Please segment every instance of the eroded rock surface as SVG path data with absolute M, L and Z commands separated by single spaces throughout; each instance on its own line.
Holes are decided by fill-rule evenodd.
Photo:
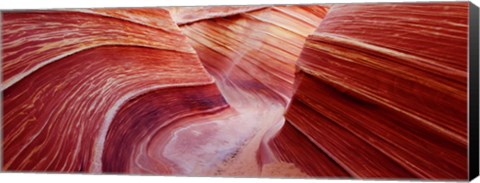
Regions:
M 326 169 L 332 170 L 341 167 L 352 176 L 360 178 L 374 177 L 393 178 L 467 179 L 467 173 L 467 69 L 467 26 L 468 3 L 405 4 L 395 4 L 333 5 L 316 31 L 309 36 L 297 64 L 299 69 L 296 75 L 296 91 L 286 113 L 287 124 L 270 145 L 278 150 L 274 151 L 278 157 L 294 163 L 305 171 L 310 170 L 313 163 L 325 165 L 333 160 L 337 163 Z M 295 143 L 285 143 L 288 137 L 292 138 L 298 136 L 295 141 L 302 141 L 306 138 L 316 146 L 317 156 L 295 157 L 288 153 L 300 147 Z M 321 175 L 327 171 L 318 171 L 310 174 Z M 293 127 L 301 134 L 293 135 Z
M 174 122 L 194 115 L 201 116 L 229 107 L 215 85 L 214 80 L 205 70 L 194 51 L 171 19 L 168 12 L 162 9 L 127 10 L 69 12 L 61 11 L 35 12 L 12 12 L 3 14 L 3 60 L 4 80 L 2 84 L 4 100 L 3 136 L 3 146 L 4 170 L 58 171 L 67 172 L 83 171 L 92 172 L 130 172 L 167 173 L 171 171 L 160 161 L 151 166 L 157 156 L 145 155 L 155 144 L 147 146 L 137 146 L 154 140 L 153 136 L 162 127 Z M 154 25 L 144 19 L 154 16 L 156 20 Z M 143 171 L 135 171 L 140 166 Z M 136 157 L 145 158 L 140 161 Z
M 468 2 L 446 3 L 346 4 L 290 6 L 183 7 L 114 9 L 92 9 L 3 12 L 2 21 L 3 171 L 37 171 L 148 174 L 162 175 L 302 177 L 467 179 L 467 56 Z

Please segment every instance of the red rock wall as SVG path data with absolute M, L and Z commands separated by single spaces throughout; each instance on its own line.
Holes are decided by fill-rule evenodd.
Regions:
M 466 73 L 468 3 L 390 4 L 358 4 L 334 5 L 315 32 L 308 37 L 298 62 L 298 68 L 296 76 L 296 90 L 286 114 L 287 125 L 271 143 L 272 147 L 285 149 L 275 152 L 277 156 L 295 164 L 311 175 L 319 175 L 311 170 L 310 163 L 323 164 L 330 161 L 324 159 L 325 154 L 339 165 L 331 165 L 332 168 L 341 167 L 353 177 L 362 178 L 402 178 L 467 179 L 467 120 Z M 292 126 L 316 145 L 317 156 L 310 155 L 309 161 L 296 157 L 284 157 L 287 151 L 297 151 L 297 143 L 282 143 L 286 137 L 290 135 Z M 299 142 L 306 139 L 298 135 Z
M 171 169 L 162 167 L 162 161 L 156 161 L 158 167 L 149 166 L 152 161 L 132 162 L 139 152 L 147 151 L 156 144 L 138 148 L 135 144 L 146 143 L 155 139 L 151 137 L 163 126 L 191 115 L 207 114 L 214 110 L 221 110 L 228 106 L 216 87 L 213 78 L 206 72 L 192 48 L 187 44 L 186 39 L 171 19 L 167 11 L 162 9 L 121 9 L 119 10 L 79 10 L 83 12 L 50 11 L 26 12 L 8 12 L 3 14 L 2 37 L 4 82 L 2 83 L 4 113 L 2 126 L 3 134 L 3 170 L 57 171 L 66 172 L 116 172 L 168 173 Z M 136 167 L 143 167 L 142 171 L 136 171 Z

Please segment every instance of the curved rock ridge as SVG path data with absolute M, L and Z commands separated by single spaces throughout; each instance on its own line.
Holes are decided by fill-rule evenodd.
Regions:
M 102 172 L 106 172 L 121 173 L 125 172 L 143 174 L 190 174 L 182 168 L 187 164 L 191 158 L 179 159 L 170 158 L 173 156 L 164 152 L 173 151 L 174 156 L 183 152 L 187 152 L 192 153 L 196 151 L 196 147 L 209 143 L 208 140 L 215 140 L 216 134 L 221 124 L 212 123 L 208 124 L 201 123 L 198 119 L 207 118 L 213 114 L 220 112 L 226 115 L 228 106 L 215 85 L 210 84 L 202 86 L 166 88 L 147 93 L 128 102 L 117 112 L 111 124 L 105 140 L 105 147 L 102 157 Z M 171 150 L 167 139 L 171 138 L 182 138 L 182 142 Z M 198 122 L 184 123 L 188 119 L 193 119 Z M 195 131 L 183 130 L 185 128 L 191 128 L 197 130 Z M 201 127 L 195 128 L 191 126 L 202 124 Z M 216 150 L 220 150 L 222 148 L 220 144 Z M 217 153 L 216 157 L 221 157 Z M 210 160 L 214 162 L 213 157 Z M 177 163 L 183 161 L 185 163 Z
M 3 75 L 2 90 L 4 90 L 43 66 L 56 61 L 62 58 L 86 49 L 104 45 L 127 45 L 148 47 L 190 53 L 194 52 L 190 46 L 184 43 L 185 38 L 178 30 L 178 28 L 169 17 L 169 13 L 165 10 L 161 9 L 153 9 L 150 14 L 144 13 L 149 11 L 144 10 L 140 11 L 127 9 L 121 10 L 93 10 L 89 13 L 65 11 L 8 12 L 3 14 L 2 27 L 2 50 L 3 48 L 2 61 Z M 153 16 L 162 21 L 158 21 L 154 24 L 148 22 Z M 160 34 L 167 34 L 170 36 L 157 36 Z M 145 22 L 139 25 L 138 21 Z M 148 18 L 138 18 L 143 16 Z
M 73 11 L 83 12 L 93 14 L 97 14 L 133 22 L 134 23 L 141 24 L 146 26 L 150 26 L 155 28 L 160 29 L 173 33 L 178 33 L 177 31 L 179 30 L 177 26 L 171 26 L 176 23 L 170 16 L 166 14 L 164 8 L 120 8 L 122 9 L 114 8 L 108 9 L 78 9 Z M 182 35 L 177 38 L 182 39 Z
M 3 13 L 2 37 L 4 81 L 2 85 L 4 98 L 3 103 L 3 170 L 79 172 L 108 172 L 165 174 L 175 172 L 168 165 L 169 161 L 155 158 L 158 156 L 148 154 L 148 149 L 157 145 L 136 146 L 137 144 L 153 141 L 156 132 L 174 122 L 194 116 L 207 116 L 214 112 L 228 109 L 228 105 L 215 85 L 214 80 L 205 70 L 194 51 L 171 19 L 168 12 L 162 9 L 140 10 L 131 9 L 125 10 L 93 10 L 91 13 L 59 11 L 17 12 Z M 169 129 L 166 134 L 173 133 L 173 129 Z
M 313 34 L 308 37 L 297 64 L 298 68 L 295 79 L 295 92 L 285 115 L 286 123 L 278 135 L 269 142 L 274 154 L 285 161 L 294 163 L 299 168 L 311 175 L 348 175 L 359 178 L 414 178 L 437 179 L 467 179 L 467 171 L 467 57 L 468 2 L 456 2 L 454 3 L 424 3 L 333 5 L 324 19 Z M 301 147 L 311 155 L 308 157 L 291 156 L 299 149 L 298 143 L 310 144 Z M 312 163 L 327 166 L 329 168 L 320 167 L 312 168 Z M 339 168 L 345 170 L 335 172 Z M 321 171 L 325 169 L 333 171 Z
M 209 6 L 207 7 L 170 7 L 166 8 L 171 14 L 174 21 L 179 25 L 187 24 L 192 23 L 203 20 L 215 18 L 220 18 L 248 12 L 258 10 L 269 6 Z

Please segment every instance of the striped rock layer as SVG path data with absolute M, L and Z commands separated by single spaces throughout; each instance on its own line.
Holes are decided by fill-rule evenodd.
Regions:
M 313 34 L 309 35 L 298 61 L 298 70 L 296 74 L 296 89 L 285 116 L 287 122 L 278 135 L 269 142 L 278 158 L 295 164 L 310 175 L 319 176 L 351 176 L 359 178 L 414 178 L 437 179 L 467 179 L 467 31 L 468 3 L 458 3 L 333 5 L 325 18 Z M 309 156 L 294 156 L 292 152 L 306 152 Z
M 449 3 L 355 4 L 336 5 L 204 7 L 137 8 L 133 9 L 92 9 L 3 12 L 2 17 L 2 44 L 3 170 L 10 171 L 39 171 L 213 176 L 246 176 L 376 178 L 467 179 L 467 34 L 468 2 Z
M 119 10 L 40 11 L 34 12 L 13 12 L 3 13 L 2 37 L 3 61 L 3 80 L 2 84 L 4 116 L 2 125 L 3 135 L 3 170 L 79 172 L 99 172 L 168 173 L 173 171 L 168 164 L 168 160 L 162 161 L 163 154 L 151 154 L 152 150 L 161 148 L 148 142 L 154 141 L 159 131 L 168 134 L 164 127 L 172 123 L 190 118 L 208 115 L 213 112 L 228 108 L 228 105 L 215 85 L 214 80 L 205 70 L 194 51 L 186 42 L 186 38 L 170 18 L 168 11 L 161 9 L 123 9 Z

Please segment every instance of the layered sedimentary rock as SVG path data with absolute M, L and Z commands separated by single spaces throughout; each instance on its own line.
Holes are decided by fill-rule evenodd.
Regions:
M 119 10 L 99 10 L 21 12 L 9 12 L 3 14 L 2 36 L 4 82 L 2 82 L 3 96 L 3 170 L 14 170 L 79 172 L 121 172 L 165 174 L 173 171 L 167 162 L 149 153 L 151 149 L 160 148 L 148 142 L 154 141 L 156 133 L 161 130 L 166 134 L 171 133 L 163 128 L 171 123 L 187 119 L 193 116 L 207 116 L 214 111 L 221 111 L 229 107 L 215 85 L 214 80 L 204 69 L 195 53 L 170 17 L 168 11 L 161 9 L 123 9 Z
M 250 116 L 249 121 L 241 121 L 246 124 L 253 124 L 253 128 L 244 126 L 243 130 L 252 131 L 256 134 L 248 140 L 237 155 L 223 166 L 219 168 L 220 173 L 215 173 L 212 175 L 254 176 L 306 176 L 283 164 L 277 164 L 277 159 L 261 160 L 256 157 L 265 150 L 258 150 L 264 138 L 270 138 L 275 132 L 271 128 L 283 124 L 283 114 L 292 94 L 296 61 L 302 49 L 306 36 L 312 33 L 319 24 L 328 10 L 327 6 L 313 5 L 315 6 L 286 6 L 264 7 L 239 7 L 232 9 L 221 9 L 224 7 L 198 8 L 192 8 L 196 11 L 179 11 L 175 9 L 171 11 L 182 31 L 189 39 L 191 44 L 208 71 L 216 78 L 216 83 L 231 106 L 244 115 Z M 263 166 L 273 167 L 271 173 L 262 173 Z
M 322 169 L 335 170 L 339 168 L 345 171 L 330 172 L 334 175 L 341 175 L 346 172 L 353 177 L 364 178 L 394 178 L 467 179 L 467 91 L 467 29 L 468 3 L 455 3 L 334 5 L 315 32 L 308 37 L 298 62 L 295 93 L 285 115 L 287 122 L 275 139 L 269 142 L 274 154 L 285 161 L 292 162 L 311 175 L 321 175 L 328 174 Z M 300 148 L 305 150 L 310 156 L 291 156 Z M 321 164 L 332 168 L 311 168 L 312 164 Z M 302 141 L 309 141 L 311 145 L 298 146 L 298 143 L 309 144 Z
M 96 10 L 95 13 L 68 12 L 62 11 L 43 11 L 24 13 L 4 13 L 2 31 L 3 40 L 2 44 L 3 50 L 3 76 L 2 89 L 6 89 L 29 74 L 45 65 L 68 55 L 73 54 L 82 50 L 98 46 L 111 45 L 124 45 L 139 46 L 170 50 L 175 50 L 188 52 L 192 52 L 191 47 L 184 43 L 179 44 L 178 39 L 184 39 L 177 27 L 175 27 L 172 20 L 156 21 L 155 24 L 143 20 L 141 25 L 135 17 L 140 17 L 140 15 L 136 15 L 127 10 L 119 11 L 123 13 L 110 13 L 106 10 Z M 164 12 L 162 18 L 161 13 L 153 14 L 146 14 L 147 18 L 154 16 L 156 19 L 164 19 L 169 16 Z M 157 36 L 162 33 L 167 33 L 172 36 Z
M 189 7 L 118 9 L 86 9 L 54 11 L 7 12 L 2 14 L 2 44 L 3 170 L 148 174 L 166 175 L 316 177 L 465 179 L 467 175 L 467 77 L 467 25 L 468 3 L 403 4 L 373 4 L 285 6 Z

